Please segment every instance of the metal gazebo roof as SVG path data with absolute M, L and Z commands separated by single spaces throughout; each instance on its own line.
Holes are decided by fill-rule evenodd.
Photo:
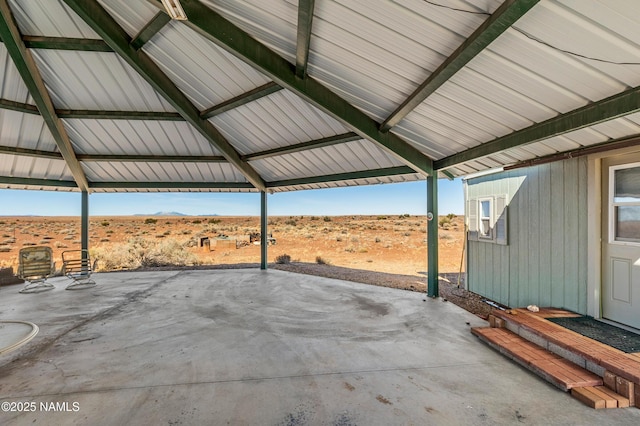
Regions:
M 493 0 L 341 0 L 182 0 L 187 20 L 172 20 L 159 0 L 0 0 L 0 187 L 86 191 L 279 191 L 419 180 L 435 174 L 451 178 L 596 146 L 634 143 L 640 131 L 640 18 L 635 0 L 514 0 L 502 2 Z

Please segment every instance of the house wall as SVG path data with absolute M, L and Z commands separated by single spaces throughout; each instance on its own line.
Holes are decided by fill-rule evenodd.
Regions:
M 467 199 L 503 195 L 507 196 L 507 221 L 508 245 L 479 241 L 468 241 L 468 288 L 472 291 L 511 307 L 522 307 L 530 304 L 563 308 L 587 315 L 587 239 L 588 231 L 587 178 L 588 162 L 586 157 L 572 159 L 470 179 L 465 182 Z

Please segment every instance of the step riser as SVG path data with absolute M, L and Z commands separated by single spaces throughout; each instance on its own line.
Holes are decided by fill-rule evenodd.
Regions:
M 640 356 L 631 354 L 625 354 L 615 349 L 608 347 L 603 351 L 597 345 L 606 346 L 598 343 L 594 350 L 593 343 L 585 344 L 585 340 L 591 340 L 582 336 L 576 338 L 572 336 L 567 339 L 566 335 L 567 331 L 558 326 L 543 325 L 539 330 L 535 321 L 531 321 L 528 313 L 519 312 L 514 315 L 503 312 L 496 312 L 492 324 L 497 327 L 501 326 L 515 334 L 545 349 L 602 378 L 605 386 L 628 399 L 631 405 L 640 408 L 640 379 L 639 366 L 629 366 L 628 360 L 640 360 Z M 618 385 L 614 382 L 605 380 L 607 374 L 612 375 L 618 379 L 622 384 Z M 540 317 L 536 317 L 536 321 L 543 321 Z M 581 353 L 583 345 L 586 349 Z M 548 337 L 543 333 L 549 333 Z M 575 346 L 572 344 L 575 339 Z
M 550 341 L 541 336 L 531 332 L 525 328 L 507 320 L 504 323 L 506 329 L 535 344 L 561 357 L 566 359 L 583 368 L 603 378 L 606 369 L 595 363 Z
M 485 343 L 506 357 L 510 359 L 564 391 L 568 391 L 574 387 L 593 386 L 600 386 L 603 384 L 602 379 L 592 374 L 587 373 L 583 374 L 579 372 L 579 368 L 551 353 L 540 348 L 536 349 L 532 343 L 526 342 L 525 351 L 519 353 L 515 348 L 522 348 L 524 344 L 514 340 L 504 342 L 504 346 L 488 337 L 484 335 L 481 329 L 476 329 L 471 331 Z M 521 338 L 516 338 L 523 342 L 525 341 Z
M 609 365 L 603 366 L 587 357 L 575 352 L 573 352 L 547 339 L 543 336 L 537 334 L 530 331 L 527 327 L 521 326 L 513 321 L 510 321 L 508 315 L 503 318 L 505 328 L 523 338 L 530 341 L 547 350 L 566 359 L 598 376 L 603 377 L 606 371 L 610 371 L 633 382 L 640 383 L 640 375 L 637 373 L 630 372 L 623 366 L 619 366 L 612 362 Z

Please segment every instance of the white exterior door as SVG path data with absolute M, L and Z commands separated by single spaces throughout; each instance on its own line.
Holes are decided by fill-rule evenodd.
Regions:
M 640 153 L 610 158 L 603 160 L 602 214 L 602 317 L 623 324 L 640 329 Z

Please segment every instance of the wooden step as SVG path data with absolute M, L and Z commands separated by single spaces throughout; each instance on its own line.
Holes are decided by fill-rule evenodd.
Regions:
M 533 372 L 564 391 L 568 391 L 574 388 L 602 386 L 603 382 L 602 378 L 555 354 L 527 340 L 504 328 L 496 328 L 486 327 L 484 328 L 472 328 L 472 333 L 499 352 Z
M 589 387 L 575 388 L 571 389 L 571 395 L 587 405 L 595 409 L 610 408 L 625 408 L 630 406 L 630 400 L 616 393 L 604 386 L 597 386 L 595 387 Z
M 627 354 L 619 350 L 574 332 L 544 319 L 553 316 L 567 316 L 567 312 L 565 311 L 540 308 L 540 312 L 536 313 L 529 312 L 525 309 L 512 309 L 508 311 L 493 311 L 495 325 L 499 320 L 501 326 L 540 346 L 565 358 L 569 359 L 574 363 L 602 377 L 608 371 L 633 383 L 640 391 L 640 356 L 633 354 Z M 636 401 L 636 405 L 640 404 L 640 401 Z

